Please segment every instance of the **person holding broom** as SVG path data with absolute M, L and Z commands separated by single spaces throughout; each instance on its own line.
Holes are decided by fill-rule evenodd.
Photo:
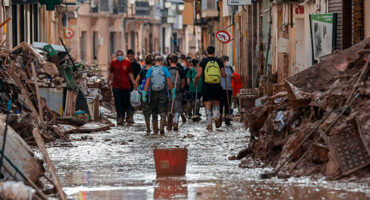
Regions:
M 150 86 L 150 105 L 152 109 L 153 132 L 156 134 L 158 133 L 158 114 L 161 118 L 160 125 L 160 134 L 163 135 L 165 134 L 164 128 L 165 124 L 166 116 L 168 105 L 168 90 L 172 91 L 172 99 L 175 99 L 176 95 L 170 80 L 170 74 L 167 68 L 162 66 L 163 57 L 159 56 L 155 56 L 155 65 L 148 69 L 146 76 L 146 81 L 144 90 L 142 94 L 143 102 L 148 102 L 147 93 Z
M 224 64 L 224 68 L 226 76 L 221 78 L 221 85 L 223 90 L 222 92 L 220 106 L 220 111 L 222 116 L 224 112 L 224 117 L 222 118 L 220 119 L 224 119 L 225 125 L 228 126 L 232 125 L 231 122 L 231 98 L 233 93 L 232 82 L 234 70 L 232 66 L 229 63 L 229 58 L 228 56 L 224 56 L 220 59 Z
M 199 111 L 200 109 L 200 103 L 202 88 L 202 80 L 199 81 L 197 86 L 196 87 L 194 81 L 197 74 L 197 69 L 199 66 L 199 60 L 197 59 L 192 59 L 190 65 L 191 63 L 191 68 L 188 72 L 186 76 L 187 78 L 187 82 L 189 86 L 189 90 L 191 95 L 191 99 L 189 103 L 190 104 L 189 107 L 193 109 L 191 113 L 192 113 L 192 119 L 196 121 L 200 119 L 200 115 L 201 116 Z
M 169 114 L 167 127 L 168 131 L 175 130 L 173 131 L 178 131 L 179 118 L 182 113 L 183 113 L 182 94 L 182 90 L 184 89 L 185 85 L 185 76 L 184 71 L 181 66 L 177 66 L 178 61 L 178 57 L 175 55 L 171 55 L 169 58 L 170 65 L 168 69 L 171 75 L 170 79 L 174 89 L 173 89 L 176 95 L 175 99 L 172 99 L 172 101 L 169 108 L 171 111 Z

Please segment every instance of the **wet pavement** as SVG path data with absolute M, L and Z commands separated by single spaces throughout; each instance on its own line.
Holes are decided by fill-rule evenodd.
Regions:
M 236 154 L 247 145 L 249 138 L 249 133 L 243 129 L 242 124 L 235 122 L 231 128 L 223 127 L 216 131 L 210 132 L 205 131 L 205 120 L 198 123 L 190 122 L 182 124 L 179 132 L 171 132 L 162 137 L 146 136 L 142 114 L 135 115 L 136 124 L 131 127 L 114 127 L 110 130 L 91 134 L 70 134 L 71 142 L 65 143 L 58 142 L 48 145 L 48 151 L 61 179 L 62 184 L 70 199 L 82 200 L 119 199 L 310 199 L 370 199 L 370 190 L 368 184 L 352 184 L 337 182 L 328 182 L 324 179 L 314 180 L 307 178 L 292 178 L 285 180 L 275 178 L 267 180 L 260 180 L 258 175 L 268 169 L 243 169 L 238 167 L 241 161 L 229 161 L 228 156 Z M 186 176 L 161 178 L 156 176 L 152 147 L 152 143 L 159 147 L 188 147 L 188 160 Z

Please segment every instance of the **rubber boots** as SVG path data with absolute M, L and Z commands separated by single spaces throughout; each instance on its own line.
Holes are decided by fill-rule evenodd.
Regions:
M 165 134 L 164 128 L 166 119 L 165 118 L 164 114 L 162 117 L 161 115 L 160 128 L 160 134 L 163 135 Z
M 213 111 L 213 120 L 214 118 L 216 128 L 222 127 L 221 126 L 221 121 L 220 117 L 221 119 L 220 111 L 220 107 L 218 106 L 214 106 Z
M 173 125 L 173 129 L 174 131 L 178 131 L 179 130 L 178 125 L 178 123 L 174 123 Z
M 157 135 L 158 133 L 158 121 L 154 121 L 152 122 L 153 126 L 153 131 L 154 135 Z
M 134 124 L 134 120 L 133 115 L 134 114 L 133 111 L 130 111 L 127 113 L 126 122 L 131 125 Z
M 208 131 L 212 131 L 212 111 L 210 110 L 206 110 L 206 115 L 207 125 L 207 129 Z
M 150 118 L 149 117 L 145 117 L 145 122 L 147 131 L 146 129 L 147 136 L 148 135 L 149 135 L 151 131 L 150 126 Z

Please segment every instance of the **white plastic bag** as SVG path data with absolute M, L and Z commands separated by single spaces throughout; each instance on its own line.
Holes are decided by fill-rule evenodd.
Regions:
M 137 91 L 135 90 L 131 92 L 130 95 L 130 100 L 131 104 L 133 107 L 137 107 L 141 105 L 141 100 L 140 102 L 141 97 L 140 93 Z
M 35 194 L 35 190 L 32 188 L 28 186 L 26 186 L 23 182 L 19 182 L 9 181 L 0 184 L 0 200 L 1 198 L 1 197 L 6 199 L 23 200 L 31 200 L 34 194 Z

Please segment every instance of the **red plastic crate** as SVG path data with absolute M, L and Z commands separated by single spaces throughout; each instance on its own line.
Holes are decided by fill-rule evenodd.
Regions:
M 162 149 L 153 149 L 154 157 L 155 162 L 156 172 L 158 176 L 180 175 L 185 175 L 186 173 L 187 157 L 187 148 L 164 148 Z

